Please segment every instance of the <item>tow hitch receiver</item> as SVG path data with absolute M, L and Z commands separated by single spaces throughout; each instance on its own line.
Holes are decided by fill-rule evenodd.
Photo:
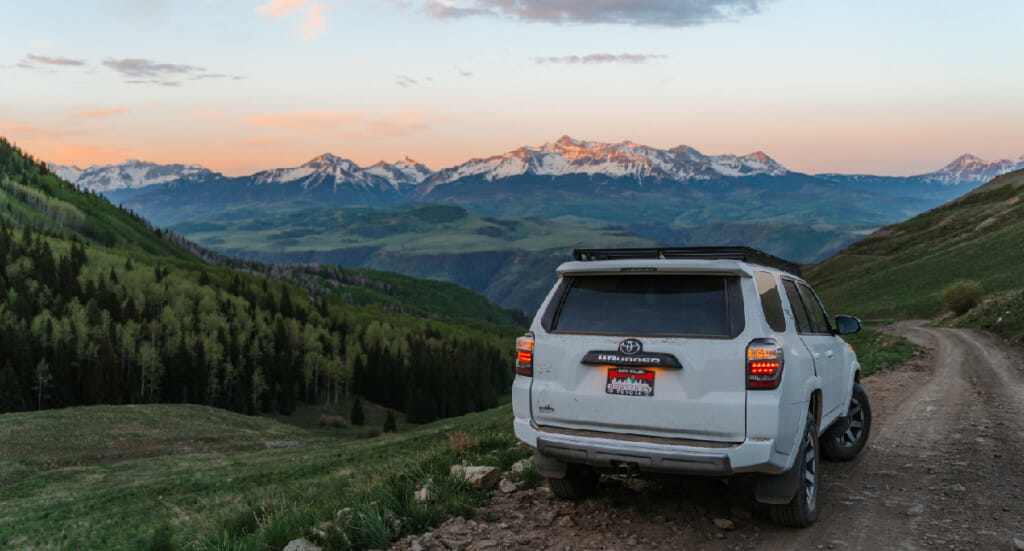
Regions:
M 637 462 L 630 462 L 618 461 L 616 462 L 612 462 L 613 472 L 613 477 L 629 479 L 639 477 L 639 468 Z

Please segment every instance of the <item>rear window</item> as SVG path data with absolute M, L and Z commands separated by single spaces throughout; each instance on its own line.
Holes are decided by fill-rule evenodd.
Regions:
M 755 274 L 755 279 L 765 317 L 771 329 L 777 332 L 786 332 L 786 324 L 780 295 L 774 277 L 770 272 L 758 271 Z
M 564 295 L 554 316 L 552 330 L 561 332 L 626 335 L 665 335 L 731 337 L 739 334 L 743 327 L 743 306 L 737 277 L 729 276 L 677 275 L 632 275 L 628 276 L 585 276 L 569 278 Z

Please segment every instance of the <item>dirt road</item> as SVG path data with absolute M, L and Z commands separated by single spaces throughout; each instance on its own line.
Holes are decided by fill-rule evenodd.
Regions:
M 398 543 L 397 549 L 619 549 L 631 547 L 661 549 L 1014 549 L 1014 534 L 1024 533 L 1024 358 L 998 339 L 973 331 L 933 328 L 922 322 L 903 322 L 887 329 L 929 349 L 927 355 L 898 370 L 869 377 L 864 383 L 874 409 L 874 429 L 866 450 L 852 463 L 824 463 L 818 524 L 804 530 L 775 527 L 752 499 L 748 480 L 619 481 L 605 478 L 597 495 L 580 503 L 555 500 L 546 488 L 498 495 L 478 511 L 475 521 L 453 519 L 434 532 Z

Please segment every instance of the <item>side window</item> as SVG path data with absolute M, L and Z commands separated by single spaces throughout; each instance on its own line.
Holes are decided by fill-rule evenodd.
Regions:
M 796 321 L 798 333 L 809 333 L 813 332 L 810 320 L 799 292 L 794 282 L 790 280 L 784 279 L 783 284 L 786 294 L 791 306 Z
M 799 288 L 810 317 L 812 326 L 815 333 L 832 334 L 832 329 L 824 310 L 814 292 L 806 285 L 800 283 Z
M 756 271 L 754 275 L 757 288 L 766 320 L 769 326 L 773 331 L 780 332 L 786 332 L 786 323 L 782 307 L 781 297 L 773 275 L 771 273 L 762 271 Z

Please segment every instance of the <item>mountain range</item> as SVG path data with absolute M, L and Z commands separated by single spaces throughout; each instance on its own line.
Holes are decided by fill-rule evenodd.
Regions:
M 539 146 L 529 146 L 435 171 L 411 159 L 362 167 L 343 157 L 325 153 L 297 167 L 262 171 L 248 176 L 230 177 L 192 165 L 158 165 L 136 161 L 84 170 L 54 166 L 54 170 L 83 188 L 93 190 L 158 225 L 168 227 L 209 248 L 243 257 L 283 263 L 313 262 L 398 271 L 414 276 L 450 280 L 473 288 L 499 303 L 531 311 L 543 296 L 551 268 L 574 247 L 623 244 L 750 245 L 805 263 L 821 260 L 881 226 L 902 221 L 970 191 L 996 174 L 1024 166 L 1024 159 L 987 162 L 966 154 L 938 171 L 907 177 L 831 174 L 808 175 L 790 170 L 761 151 L 743 155 L 706 155 L 687 145 L 664 150 L 631 142 L 605 143 L 564 138 Z M 445 223 L 432 221 L 440 211 L 422 208 L 431 205 L 458 206 L 470 214 Z
M 352 161 L 326 152 L 298 167 L 266 170 L 247 176 L 231 178 L 198 165 L 173 164 L 163 165 L 136 160 L 110 165 L 95 165 L 85 169 L 74 166 L 50 164 L 50 169 L 62 178 L 85 189 L 101 193 L 188 181 L 215 179 L 247 179 L 255 184 L 298 184 L 304 191 L 326 184 L 336 191 L 347 186 L 402 191 L 418 186 L 417 195 L 426 195 L 437 186 L 455 182 L 468 177 L 478 177 L 488 181 L 524 175 L 544 176 L 601 175 L 613 178 L 627 177 L 639 182 L 660 180 L 687 181 L 760 175 L 781 176 L 794 173 L 761 151 L 745 155 L 704 155 L 694 148 L 684 145 L 665 150 L 630 142 L 606 143 L 579 140 L 564 136 L 556 141 L 537 147 L 525 146 L 503 154 L 474 159 L 436 172 L 409 158 L 393 163 L 381 161 L 367 167 L 360 167 Z M 937 171 L 906 177 L 829 173 L 815 174 L 821 179 L 853 183 L 881 180 L 928 183 L 949 186 L 984 183 L 995 177 L 1024 167 L 1024 157 L 989 161 L 965 153 Z

